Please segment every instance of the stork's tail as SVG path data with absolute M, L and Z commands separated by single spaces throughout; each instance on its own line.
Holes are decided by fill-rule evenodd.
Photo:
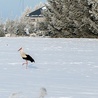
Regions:
M 35 60 L 33 59 L 30 61 L 35 63 Z

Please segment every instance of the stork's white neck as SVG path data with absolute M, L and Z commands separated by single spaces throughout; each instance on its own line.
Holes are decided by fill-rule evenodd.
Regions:
M 20 51 L 21 57 L 27 57 L 22 48 Z

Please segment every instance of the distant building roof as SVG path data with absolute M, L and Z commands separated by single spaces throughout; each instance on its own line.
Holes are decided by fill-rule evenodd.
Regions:
M 28 14 L 27 17 L 43 17 L 42 12 L 43 9 L 44 11 L 45 7 L 42 7 Z

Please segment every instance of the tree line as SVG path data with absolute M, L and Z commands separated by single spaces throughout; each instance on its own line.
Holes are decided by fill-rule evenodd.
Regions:
M 47 0 L 47 4 L 45 4 L 46 8 L 46 10 L 42 11 L 43 14 L 45 19 L 43 20 L 45 21 L 37 23 L 38 25 L 38 31 L 42 31 L 43 29 L 44 33 L 41 35 L 52 37 L 54 37 L 59 38 L 57 37 L 64 38 L 98 38 L 98 1 L 96 0 Z M 24 36 L 29 35 L 25 33 L 25 29 L 27 28 L 29 29 L 29 33 L 35 32 L 36 30 L 33 24 L 33 22 L 29 17 L 25 17 L 25 15 L 33 11 L 32 10 L 31 8 L 26 8 L 26 9 L 23 13 L 19 19 L 13 20 L 8 19 L 5 23 L 1 23 L 0 26 L 0 36 L 4 36 L 5 33 L 15 34 L 20 36 Z
M 11 35 L 18 35 L 19 36 L 26 35 L 25 30 L 25 28 L 29 27 L 30 29 L 31 24 L 30 19 L 24 16 L 26 15 L 26 14 L 31 12 L 33 10 L 31 8 L 27 7 L 20 17 L 17 19 L 11 20 L 13 19 L 6 19 L 6 21 L 4 22 L 1 21 L 0 24 L 0 35 L 1 37 L 6 36 L 4 35 L 9 33 Z

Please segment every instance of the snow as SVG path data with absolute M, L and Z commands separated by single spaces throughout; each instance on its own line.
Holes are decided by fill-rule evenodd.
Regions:
M 16 38 L 0 38 L 0 98 L 39 98 L 41 90 L 39 89 L 44 88 L 47 90 L 47 94 L 44 98 L 98 98 L 98 46 L 98 39 L 65 39 L 57 38 L 59 39 L 51 38 L 43 38 L 23 37 L 20 37 Z M 25 52 L 29 54 L 35 59 L 35 63 L 29 63 L 27 70 L 25 66 L 26 65 L 22 66 L 22 63 L 25 61 L 20 57 L 20 53 L 18 51 L 19 47 L 23 47 Z

